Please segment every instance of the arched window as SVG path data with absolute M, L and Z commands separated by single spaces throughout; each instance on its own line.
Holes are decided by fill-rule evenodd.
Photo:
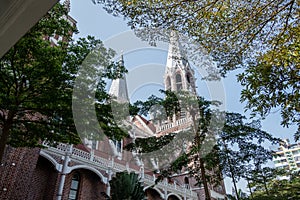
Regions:
M 113 140 L 113 142 L 118 153 L 121 153 L 122 151 L 122 141 L 120 140 L 121 141 L 115 140 Z
M 190 85 L 191 81 L 190 74 L 188 74 L 186 75 L 187 81 Z
M 188 86 L 188 90 L 190 91 L 194 91 L 195 86 L 194 83 L 193 77 L 189 72 L 186 76 L 186 78 Z
M 188 177 L 185 177 L 184 180 L 185 186 L 188 190 L 190 188 L 189 181 Z
M 176 74 L 176 83 L 177 91 L 181 90 L 182 88 L 182 79 L 180 74 L 178 74 L 180 73 Z
M 75 173 L 72 178 L 70 190 L 68 200 L 77 200 L 78 198 L 79 187 L 80 181 L 80 177 L 79 173 Z
M 171 80 L 169 76 L 168 76 L 166 80 L 166 88 L 167 90 L 171 90 Z

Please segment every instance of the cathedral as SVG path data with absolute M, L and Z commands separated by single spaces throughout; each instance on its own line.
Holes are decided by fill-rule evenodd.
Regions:
M 48 199 L 88 200 L 105 199 L 101 193 L 110 194 L 110 187 L 109 182 L 117 172 L 125 171 L 134 172 L 139 175 L 142 182 L 147 199 L 152 200 L 190 200 L 205 199 L 204 190 L 202 186 L 196 185 L 195 179 L 189 176 L 189 172 L 183 170 L 155 184 L 155 181 L 159 172 L 154 173 L 152 169 L 148 169 L 141 159 L 133 152 L 124 151 L 123 147 L 137 138 L 158 137 L 171 133 L 177 133 L 185 129 L 189 129 L 192 123 L 192 119 L 188 112 L 182 111 L 180 114 L 161 122 L 156 122 L 139 115 L 130 118 L 129 120 L 133 127 L 130 131 L 130 137 L 119 141 L 106 139 L 99 141 L 84 139 L 83 144 L 77 145 L 60 144 L 55 147 L 47 146 L 47 143 L 42 144 L 47 148 L 19 148 L 7 147 L 4 158 L 5 162 L 1 163 L 0 170 L 0 199 L 16 200 L 23 199 L 33 200 Z M 175 92 L 184 91 L 196 95 L 196 88 L 194 72 L 185 56 L 182 54 L 180 45 L 177 34 L 172 32 L 170 36 L 170 41 L 164 77 L 161 77 L 164 81 L 165 90 L 170 90 Z M 129 98 L 127 88 L 126 77 L 113 80 L 109 91 L 110 95 L 115 97 L 118 102 L 124 103 L 129 102 Z M 226 199 L 225 194 L 225 188 L 223 182 L 221 185 L 215 186 L 209 185 L 209 190 L 211 199 L 216 200 Z M 151 163 L 153 169 L 159 170 L 161 164 L 154 159 Z M 122 57 L 121 59 L 122 64 L 124 64 Z

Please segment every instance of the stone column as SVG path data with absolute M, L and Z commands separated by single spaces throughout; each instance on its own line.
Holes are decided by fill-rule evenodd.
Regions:
M 58 191 L 57 196 L 57 200 L 61 200 L 63 195 L 63 189 L 64 187 L 66 174 L 69 172 L 69 167 L 68 165 L 71 159 L 70 158 L 70 157 L 72 153 L 72 151 L 73 145 L 71 145 L 70 144 L 69 149 L 65 154 L 62 168 L 61 172 L 61 176 L 60 178 Z
M 109 197 L 110 195 L 110 191 L 111 189 L 109 181 L 112 179 L 113 172 L 112 168 L 113 170 L 114 163 L 114 159 L 112 156 L 111 164 L 108 168 L 107 172 L 108 174 L 107 188 L 106 192 Z

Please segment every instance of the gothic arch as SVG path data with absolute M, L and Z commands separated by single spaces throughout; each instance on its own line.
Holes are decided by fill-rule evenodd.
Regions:
M 195 82 L 193 81 L 195 81 L 193 76 L 191 72 L 187 72 L 186 77 L 187 86 L 188 88 L 186 89 L 194 91 L 195 89 Z
M 170 76 L 167 76 L 166 81 L 166 90 L 171 90 L 172 86 L 171 80 Z
M 189 184 L 189 179 L 186 175 L 186 177 L 184 177 L 184 182 L 185 184 Z
M 179 72 L 177 72 L 175 76 L 176 88 L 178 92 L 180 90 L 183 89 L 182 74 Z
M 184 177 L 184 184 L 187 189 L 191 188 L 190 187 L 189 179 L 186 175 L 186 177 Z
M 191 84 L 192 80 L 192 76 L 190 72 L 189 71 L 186 75 L 186 77 L 188 84 Z
M 72 172 L 73 170 L 80 169 L 86 169 L 93 172 L 97 175 L 98 175 L 98 176 L 104 184 L 108 184 L 106 183 L 108 182 L 106 177 L 102 175 L 102 173 L 98 170 L 92 167 L 85 165 L 77 165 L 73 166 L 69 168 L 69 172 Z

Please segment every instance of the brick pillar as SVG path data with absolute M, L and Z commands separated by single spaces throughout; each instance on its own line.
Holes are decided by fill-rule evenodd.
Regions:
M 0 199 L 26 199 L 28 191 L 30 193 L 30 186 L 32 175 L 35 169 L 35 168 L 39 155 L 40 148 L 17 148 L 7 147 L 6 152 L 4 156 L 3 162 L 0 167 Z

